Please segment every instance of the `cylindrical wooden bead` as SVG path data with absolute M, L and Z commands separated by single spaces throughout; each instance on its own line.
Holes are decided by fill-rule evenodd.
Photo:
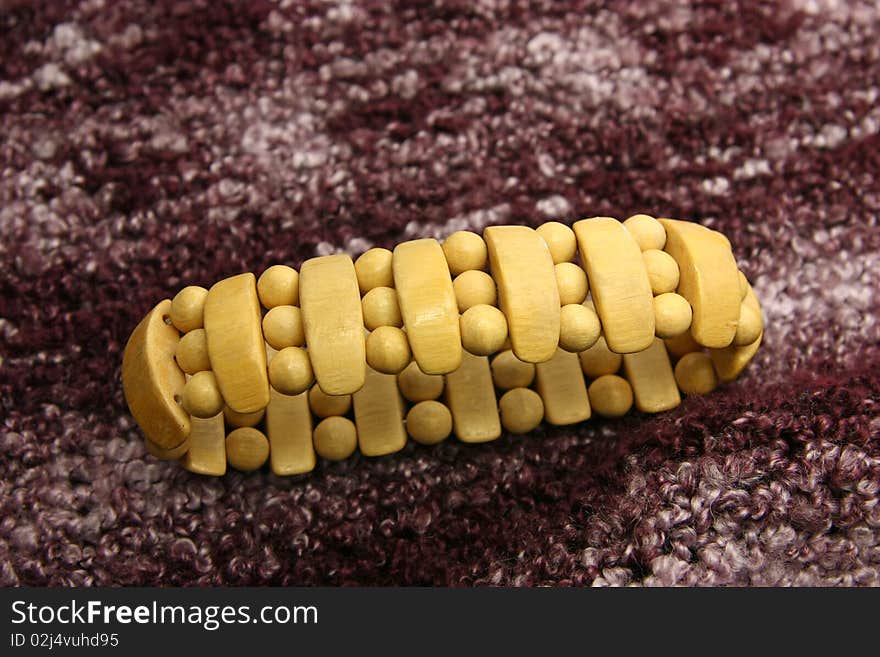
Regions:
M 710 357 L 705 352 L 693 352 L 683 356 L 678 362 L 675 367 L 674 373 L 676 381 L 681 391 L 687 394 L 706 394 L 714 390 L 719 383 Z
M 393 287 L 392 262 L 392 252 L 384 248 L 371 248 L 356 259 L 354 265 L 359 287 L 362 295 L 377 287 Z
M 270 383 L 278 392 L 288 395 L 297 395 L 307 390 L 314 380 L 314 374 L 310 359 L 306 351 L 299 347 L 286 347 L 275 354 L 269 364 L 268 373 Z
M 371 289 L 362 297 L 362 305 L 364 324 L 368 330 L 373 331 L 382 326 L 402 327 L 403 322 L 396 291 L 392 287 L 379 286 Z
M 338 416 L 332 416 L 321 421 L 315 428 L 313 434 L 313 442 L 315 450 L 322 458 L 333 461 L 343 460 L 351 456 L 357 447 L 357 432 L 356 427 L 352 421 L 346 418 Z
M 172 301 L 169 314 L 172 324 L 183 333 L 203 327 L 203 314 L 205 302 L 208 292 L 205 288 L 198 286 L 187 286 L 177 293 Z
M 289 305 L 279 305 L 270 309 L 262 319 L 262 329 L 265 340 L 270 346 L 277 350 L 295 346 L 302 346 L 305 341 L 305 337 L 301 311 L 298 307 Z
M 203 328 L 192 330 L 183 335 L 177 345 L 175 353 L 175 358 L 179 366 L 185 373 L 190 374 L 210 369 L 210 362 L 207 347 L 206 334 Z
M 615 373 L 619 370 L 622 363 L 622 356 L 610 350 L 607 345 L 604 336 L 600 336 L 593 346 L 579 354 L 582 370 L 587 377 L 594 378 Z
M 565 305 L 561 309 L 559 347 L 563 350 L 576 353 L 584 351 L 594 345 L 601 333 L 601 325 L 597 315 L 591 308 L 578 303 Z
M 440 402 L 431 400 L 432 401 L 422 401 L 414 405 L 406 415 L 406 431 L 417 442 L 427 445 L 432 445 L 440 442 L 447 438 L 452 430 L 453 423 L 451 414 L 448 408 Z
M 664 293 L 653 298 L 655 321 L 655 332 L 658 337 L 665 338 L 670 338 L 687 331 L 691 324 L 692 318 L 692 308 L 685 298 L 675 293 Z
M 457 231 L 448 236 L 443 243 L 443 251 L 451 273 L 454 277 L 468 270 L 480 270 L 485 267 L 487 259 L 487 248 L 482 236 L 470 231 Z
M 481 304 L 471 307 L 461 315 L 460 322 L 462 346 L 471 354 L 479 356 L 487 356 L 500 350 L 507 338 L 508 328 L 505 316 L 497 307 Z
M 398 376 L 398 386 L 401 393 L 407 400 L 414 403 L 436 399 L 442 394 L 444 387 L 444 380 L 442 375 L 430 375 L 423 373 L 414 360 Z
M 630 217 L 623 222 L 624 225 L 639 245 L 642 251 L 653 249 L 663 249 L 666 242 L 666 231 L 662 224 L 654 218 L 650 216 L 642 214 L 638 214 Z
M 566 225 L 559 222 L 550 221 L 543 224 L 535 230 L 542 238 L 547 245 L 552 257 L 554 264 L 558 264 L 571 261 L 574 257 L 577 248 L 577 244 L 575 235 L 571 228 Z
M 621 417 L 629 411 L 633 403 L 633 391 L 627 380 L 619 376 L 610 374 L 601 376 L 592 382 L 587 391 L 592 409 L 601 416 L 610 418 Z
M 234 430 L 226 436 L 226 454 L 229 465 L 243 472 L 248 472 L 256 470 L 263 466 L 268 459 L 270 448 L 268 440 L 262 432 L 251 427 L 245 427 Z
M 191 377 L 185 384 L 181 397 L 181 403 L 184 409 L 191 415 L 198 418 L 212 418 L 222 411 L 224 404 L 214 373 L 209 371 L 200 371 Z
M 285 265 L 274 265 L 265 270 L 257 280 L 257 291 L 262 305 L 268 309 L 283 305 L 297 305 L 299 300 L 299 273 L 294 269 Z
M 412 360 L 412 355 L 409 343 L 406 335 L 402 329 L 391 326 L 380 326 L 369 334 L 366 341 L 366 360 L 370 367 L 385 374 L 396 374 L 402 371 Z
M 495 282 L 490 275 L 483 271 L 477 270 L 467 270 L 458 275 L 453 281 L 453 286 L 458 307 L 460 313 L 463 313 L 475 305 L 495 305 L 497 300 L 497 292 Z
M 515 355 L 511 349 L 503 351 L 493 358 L 491 366 L 493 381 L 496 387 L 505 390 L 521 387 L 525 388 L 531 385 L 534 379 L 536 370 L 534 364 L 521 361 Z
M 666 251 L 655 249 L 643 251 L 642 255 L 648 275 L 653 294 L 657 295 L 665 293 L 674 292 L 678 286 L 680 274 L 678 264 Z
M 589 290 L 587 278 L 586 274 L 582 268 L 576 264 L 571 262 L 563 262 L 555 265 L 555 270 L 557 285 L 559 292 L 561 306 L 572 304 L 580 304 L 584 301 Z
M 543 419 L 544 413 L 543 401 L 538 393 L 528 388 L 514 388 L 504 393 L 499 401 L 499 406 L 502 425 L 508 432 L 516 434 L 528 433 L 537 427 Z
M 341 416 L 347 414 L 351 407 L 352 403 L 352 397 L 350 394 L 346 395 L 328 395 L 322 391 L 316 383 L 309 391 L 308 398 L 310 410 L 317 416 L 322 418 L 334 416 Z

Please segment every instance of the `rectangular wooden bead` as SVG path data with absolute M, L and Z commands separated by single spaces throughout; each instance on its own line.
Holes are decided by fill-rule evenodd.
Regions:
M 364 328 L 360 292 L 353 263 L 350 256 L 339 254 L 315 258 L 305 261 L 300 270 L 299 287 L 300 303 L 307 346 L 316 380 L 323 391 L 331 395 L 341 395 L 354 393 L 364 385 L 366 368 Z
M 227 462 L 226 457 L 225 432 L 224 416 L 222 412 L 211 418 L 204 419 L 191 417 L 191 432 L 189 442 L 189 448 L 182 460 L 183 467 L 191 472 L 207 475 L 220 476 L 225 475 Z
M 480 443 L 497 439 L 501 434 L 501 424 L 489 360 L 487 357 L 479 357 L 464 351 L 461 367 L 445 376 L 445 398 L 453 418 L 453 428 L 456 435 L 463 443 Z
M 317 463 L 312 438 L 312 417 L 309 405 L 307 392 L 292 396 L 283 394 L 272 389 L 269 404 L 266 410 L 266 431 L 270 446 L 270 465 L 273 473 L 280 476 L 296 475 L 312 471 Z
M 434 239 L 421 239 L 401 243 L 394 249 L 392 264 L 394 282 L 407 335 L 414 358 L 423 372 L 427 374 L 445 374 L 458 368 L 462 355 L 458 308 L 448 266 L 441 245 Z
M 265 408 L 269 400 L 269 389 L 265 348 L 261 325 L 262 320 L 254 276 L 251 272 L 227 278 L 217 283 L 209 290 L 204 307 L 204 324 L 211 367 L 225 402 L 232 410 L 241 413 L 252 413 Z
M 763 336 L 763 330 L 754 342 L 748 345 L 738 346 L 732 344 L 726 347 L 718 349 L 709 349 L 709 354 L 719 380 L 723 382 L 729 382 L 735 380 L 752 359 L 760 346 Z M 741 302 L 749 305 L 760 314 L 761 311 L 759 302 L 750 285 L 749 284 L 747 295 Z
M 591 409 L 578 354 L 559 349 L 551 360 L 536 365 L 536 388 L 543 401 L 544 407 L 544 416 L 547 422 L 554 425 L 565 425 L 574 424 L 589 419 L 591 415 Z
M 671 409 L 679 405 L 681 400 L 679 391 L 665 344 L 662 339 L 656 338 L 648 349 L 638 352 L 623 355 L 624 371 L 633 391 L 636 406 L 641 412 L 655 413 Z
M 380 373 L 367 366 L 365 384 L 353 396 L 353 408 L 360 452 L 367 456 L 380 456 L 397 452 L 405 446 L 407 439 L 406 431 L 403 422 L 404 412 L 404 404 L 398 388 L 396 375 Z

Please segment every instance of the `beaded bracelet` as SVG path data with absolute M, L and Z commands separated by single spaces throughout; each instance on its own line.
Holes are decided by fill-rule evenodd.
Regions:
M 228 466 L 244 471 L 258 470 L 268 461 L 275 475 L 303 474 L 316 468 L 316 457 L 341 461 L 358 450 L 367 457 L 391 454 L 403 448 L 409 437 L 422 444 L 437 444 L 453 433 L 464 443 L 496 440 L 502 432 L 527 433 L 544 421 L 556 426 L 574 424 L 596 415 L 613 418 L 635 409 L 651 414 L 678 406 L 681 394 L 704 394 L 737 376 L 756 353 L 763 331 L 761 309 L 749 283 L 738 269 L 726 237 L 696 223 L 636 215 L 622 223 L 605 216 L 578 221 L 571 227 L 553 221 L 537 227 L 492 226 L 481 235 L 467 231 L 454 232 L 442 243 L 428 238 L 401 243 L 392 251 L 373 247 L 354 261 L 347 255 L 318 256 L 303 263 L 299 272 L 285 265 L 271 266 L 258 279 L 249 272 L 222 280 L 208 290 L 192 285 L 156 305 L 132 332 L 123 356 L 122 379 L 126 400 L 153 457 L 178 460 L 191 472 L 221 476 Z

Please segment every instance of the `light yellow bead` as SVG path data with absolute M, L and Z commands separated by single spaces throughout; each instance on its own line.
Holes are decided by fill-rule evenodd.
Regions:
M 592 410 L 603 417 L 614 418 L 623 416 L 629 411 L 633 404 L 633 391 L 627 380 L 619 376 L 610 374 L 601 376 L 592 382 L 588 390 L 588 396 Z
M 208 293 L 205 288 L 197 286 L 187 286 L 178 292 L 172 300 L 169 316 L 172 323 L 178 330 L 184 333 L 203 327 L 203 315 L 205 300 Z
M 538 393 L 528 388 L 521 387 L 509 390 L 503 394 L 499 401 L 500 415 L 502 424 L 508 432 L 516 434 L 528 433 L 537 427 L 543 419 L 544 413 L 543 401 Z
M 687 331 L 690 326 L 692 318 L 692 308 L 685 298 L 675 293 L 664 293 L 653 298 L 655 321 L 655 332 L 658 337 L 669 338 Z
M 306 351 L 299 347 L 286 347 L 275 354 L 269 364 L 268 372 L 270 384 L 279 392 L 288 395 L 297 395 L 307 390 L 314 380 L 314 375 L 310 359 Z
M 497 307 L 481 304 L 472 307 L 460 316 L 460 323 L 462 346 L 470 353 L 477 356 L 487 356 L 496 352 L 502 348 L 507 337 L 508 329 L 506 318 Z
M 305 341 L 305 337 L 301 311 L 298 307 L 289 305 L 280 305 L 274 307 L 267 312 L 262 321 L 262 329 L 265 341 L 277 351 L 292 346 L 302 346 Z
M 610 351 L 605 340 L 604 336 L 600 336 L 593 346 L 579 354 L 582 369 L 585 375 L 591 378 L 595 378 L 605 375 L 613 374 L 619 370 L 622 363 L 622 355 Z
M 377 287 L 393 287 L 392 260 L 392 252 L 384 248 L 371 248 L 356 259 L 354 265 L 359 287 L 362 295 Z
M 227 406 L 224 406 L 223 412 L 226 423 L 235 427 L 253 427 L 260 423 L 265 416 L 265 409 L 249 413 L 240 413 L 233 410 Z
M 255 471 L 264 465 L 268 458 L 270 449 L 268 440 L 262 432 L 249 426 L 234 430 L 226 436 L 226 453 L 228 464 L 238 470 L 245 472 Z
M 372 331 L 382 326 L 402 327 L 403 323 L 396 292 L 392 287 L 379 286 L 371 289 L 362 297 L 362 305 L 364 320 L 364 324 L 368 330 Z
M 484 271 L 476 270 L 468 270 L 458 275 L 453 281 L 453 286 L 460 314 L 477 304 L 496 305 L 497 292 L 495 283 L 491 276 Z
M 575 254 L 577 248 L 577 244 L 575 235 L 571 228 L 564 224 L 557 222 L 548 222 L 543 224 L 536 229 L 537 233 L 541 236 L 549 248 L 554 264 L 562 263 L 571 261 Z
M 689 331 L 687 331 L 673 337 L 665 339 L 667 351 L 674 357 L 679 358 L 688 353 L 702 350 L 702 346 L 697 343 Z
M 703 352 L 692 352 L 682 357 L 675 366 L 674 375 L 680 390 L 686 394 L 706 394 L 714 390 L 718 384 L 717 378 L 710 356 Z
M 177 345 L 175 353 L 175 357 L 178 364 L 185 373 L 190 374 L 210 369 L 210 362 L 207 349 L 206 333 L 204 329 L 200 328 L 188 332 L 182 336 Z
M 318 455 L 325 459 L 335 461 L 343 460 L 352 455 L 357 447 L 357 432 L 355 424 L 347 418 L 338 416 L 333 416 L 322 420 L 315 428 L 313 434 L 313 444 Z
M 316 416 L 324 418 L 334 416 L 341 416 L 347 414 L 351 407 L 352 403 L 352 397 L 350 394 L 346 395 L 328 395 L 322 391 L 318 385 L 314 385 L 310 390 L 308 394 L 308 400 L 310 409 Z
M 366 360 L 370 367 L 385 374 L 398 374 L 413 360 L 407 336 L 400 328 L 389 326 L 381 326 L 369 334 L 366 341 Z
M 222 411 L 224 404 L 216 379 L 213 373 L 209 371 L 200 371 L 191 377 L 185 384 L 181 397 L 181 403 L 183 407 L 190 415 L 200 418 L 212 418 Z
M 589 289 L 586 273 L 581 267 L 574 263 L 568 262 L 563 262 L 555 265 L 555 270 L 557 285 L 559 291 L 560 303 L 563 306 L 570 304 L 581 304 L 585 299 Z
M 418 402 L 436 399 L 442 394 L 444 387 L 444 379 L 442 375 L 430 375 L 423 373 L 414 360 L 398 376 L 398 386 L 404 398 L 411 402 Z
M 445 405 L 437 401 L 421 401 L 413 406 L 406 415 L 406 431 L 416 442 L 426 445 L 431 445 L 439 443 L 448 437 L 452 430 L 453 423 L 451 413 Z
M 274 265 L 265 270 L 258 279 L 257 289 L 261 304 L 268 309 L 283 305 L 297 305 L 299 301 L 299 273 L 294 269 L 285 265 Z
M 536 367 L 533 363 L 527 363 L 516 358 L 511 349 L 500 352 L 492 361 L 491 367 L 494 384 L 499 388 L 506 390 L 520 387 L 524 388 L 530 386 L 535 376 Z
M 596 343 L 601 331 L 601 325 L 597 314 L 590 308 L 579 303 L 566 305 L 561 308 L 559 347 L 566 351 L 577 353 L 588 349 Z
M 746 296 L 750 287 L 747 279 L 741 270 L 738 272 L 740 287 L 741 297 L 743 300 Z
M 448 236 L 443 243 L 442 247 L 451 273 L 455 276 L 469 270 L 480 270 L 485 267 L 487 259 L 487 248 L 482 236 L 470 231 L 457 231 Z
M 737 329 L 733 343 L 737 346 L 743 346 L 751 344 L 757 339 L 762 330 L 763 326 L 761 314 L 752 306 L 742 302 Z
M 666 242 L 666 231 L 662 224 L 654 218 L 650 216 L 642 214 L 638 214 L 630 217 L 623 222 L 624 225 L 639 245 L 642 251 L 653 249 L 663 249 Z
M 642 254 L 653 294 L 657 295 L 675 291 L 678 286 L 680 273 L 678 265 L 671 255 L 662 250 L 654 249 L 648 249 Z

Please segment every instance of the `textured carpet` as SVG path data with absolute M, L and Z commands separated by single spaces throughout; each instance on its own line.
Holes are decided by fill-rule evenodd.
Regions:
M 868 3 L 834 1 L 669 3 L 665 2 L 246 2 L 0 1 L 0 396 L 0 584 L 63 585 L 133 584 L 870 585 L 880 583 L 880 294 L 880 10 Z M 371 246 L 499 223 L 529 223 L 641 212 L 700 221 L 725 233 L 765 307 L 765 343 L 741 380 L 665 414 L 548 429 L 482 446 L 409 447 L 396 456 L 320 466 L 311 476 L 289 480 L 263 474 L 203 478 L 148 457 L 123 400 L 119 375 L 122 349 L 131 329 L 153 304 L 188 283 L 209 285 L 224 276 L 340 251 L 356 254 Z

